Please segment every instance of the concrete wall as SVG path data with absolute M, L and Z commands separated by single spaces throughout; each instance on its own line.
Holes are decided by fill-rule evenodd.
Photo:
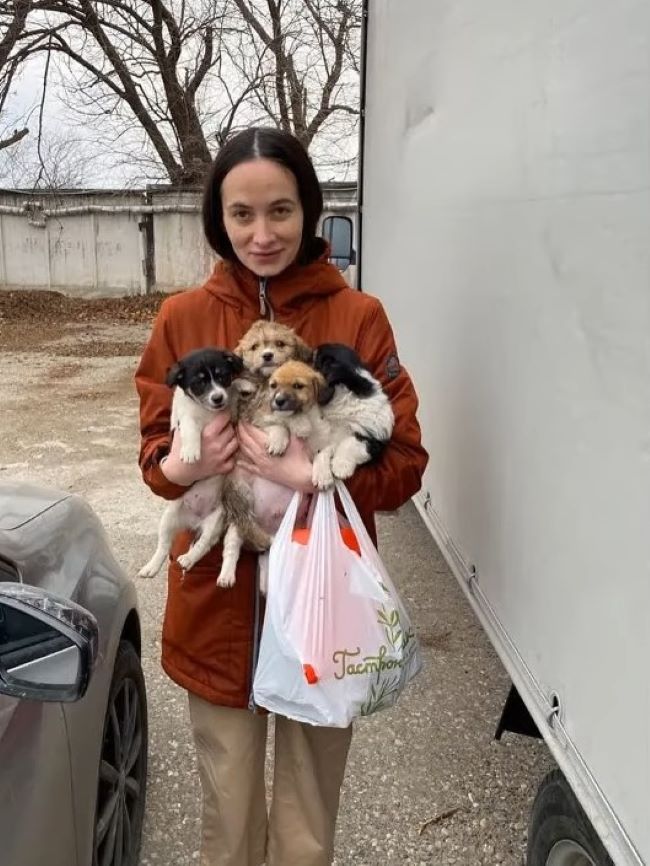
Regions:
M 0 193 L 0 288 L 50 289 L 72 295 L 103 296 L 137 294 L 144 287 L 143 279 L 137 209 L 145 202 L 142 193 L 77 193 L 43 197 L 12 191 Z M 121 209 L 115 213 L 106 211 L 117 208 Z
M 132 295 L 156 290 L 170 292 L 202 284 L 217 259 L 205 241 L 201 227 L 200 192 L 172 190 L 163 187 L 140 191 L 87 191 L 44 195 L 12 190 L 0 191 L 0 289 L 38 289 L 59 291 L 69 295 L 100 297 Z M 354 186 L 324 185 L 325 215 L 348 214 L 356 222 L 356 190 Z M 356 268 L 346 271 L 346 276 L 353 285 Z
M 153 191 L 150 196 L 151 202 L 154 207 L 153 220 L 155 284 L 159 291 L 174 291 L 201 284 L 212 269 L 217 258 L 208 245 L 203 235 L 200 208 L 200 195 L 192 191 L 162 191 Z M 156 208 L 162 206 L 179 209 L 169 212 L 156 212 Z M 196 209 L 194 213 L 181 211 L 181 207 L 192 207 Z

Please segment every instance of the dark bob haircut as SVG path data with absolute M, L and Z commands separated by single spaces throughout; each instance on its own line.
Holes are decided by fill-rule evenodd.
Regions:
M 303 213 L 303 226 L 302 241 L 297 261 L 303 265 L 316 258 L 322 250 L 323 246 L 316 237 L 316 229 L 323 206 L 322 191 L 312 163 L 304 147 L 293 135 L 274 128 L 254 127 L 237 134 L 221 147 L 210 170 L 204 192 L 202 213 L 204 233 L 212 249 L 222 258 L 233 261 L 236 257 L 224 227 L 221 194 L 221 186 L 226 175 L 240 163 L 262 158 L 272 160 L 290 171 L 296 180 Z

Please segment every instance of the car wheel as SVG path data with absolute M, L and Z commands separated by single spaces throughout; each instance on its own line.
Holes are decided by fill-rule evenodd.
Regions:
M 139 859 L 146 792 L 148 727 L 145 685 L 140 660 L 133 646 L 128 641 L 122 641 L 118 647 L 107 707 L 100 763 L 95 827 L 94 866 L 136 866 Z
M 563 774 L 557 769 L 546 776 L 540 785 L 531 814 L 528 843 L 527 866 L 614 866 L 599 838 Z

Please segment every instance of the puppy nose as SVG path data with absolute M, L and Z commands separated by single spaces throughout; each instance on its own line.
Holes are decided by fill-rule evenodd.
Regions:
M 279 394 L 274 398 L 275 405 L 279 408 L 281 408 L 287 404 L 288 400 L 286 396 Z
M 210 398 L 210 403 L 215 407 L 219 407 L 224 404 L 224 399 L 223 395 L 217 394 L 213 394 Z
M 273 351 L 265 351 L 262 356 L 263 360 L 268 362 L 273 360 L 274 356 L 274 355 Z

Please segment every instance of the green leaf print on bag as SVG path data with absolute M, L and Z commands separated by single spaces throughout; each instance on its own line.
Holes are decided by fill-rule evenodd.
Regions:
M 413 630 L 410 628 L 404 631 L 401 626 L 399 614 L 396 608 L 388 612 L 383 604 L 377 611 L 379 624 L 383 625 L 386 635 L 387 641 L 394 651 L 404 653 L 415 636 Z
M 401 676 L 378 684 L 371 685 L 369 696 L 366 702 L 361 706 L 360 713 L 361 716 L 367 716 L 382 709 L 390 707 L 395 701 L 400 689 L 400 684 Z

